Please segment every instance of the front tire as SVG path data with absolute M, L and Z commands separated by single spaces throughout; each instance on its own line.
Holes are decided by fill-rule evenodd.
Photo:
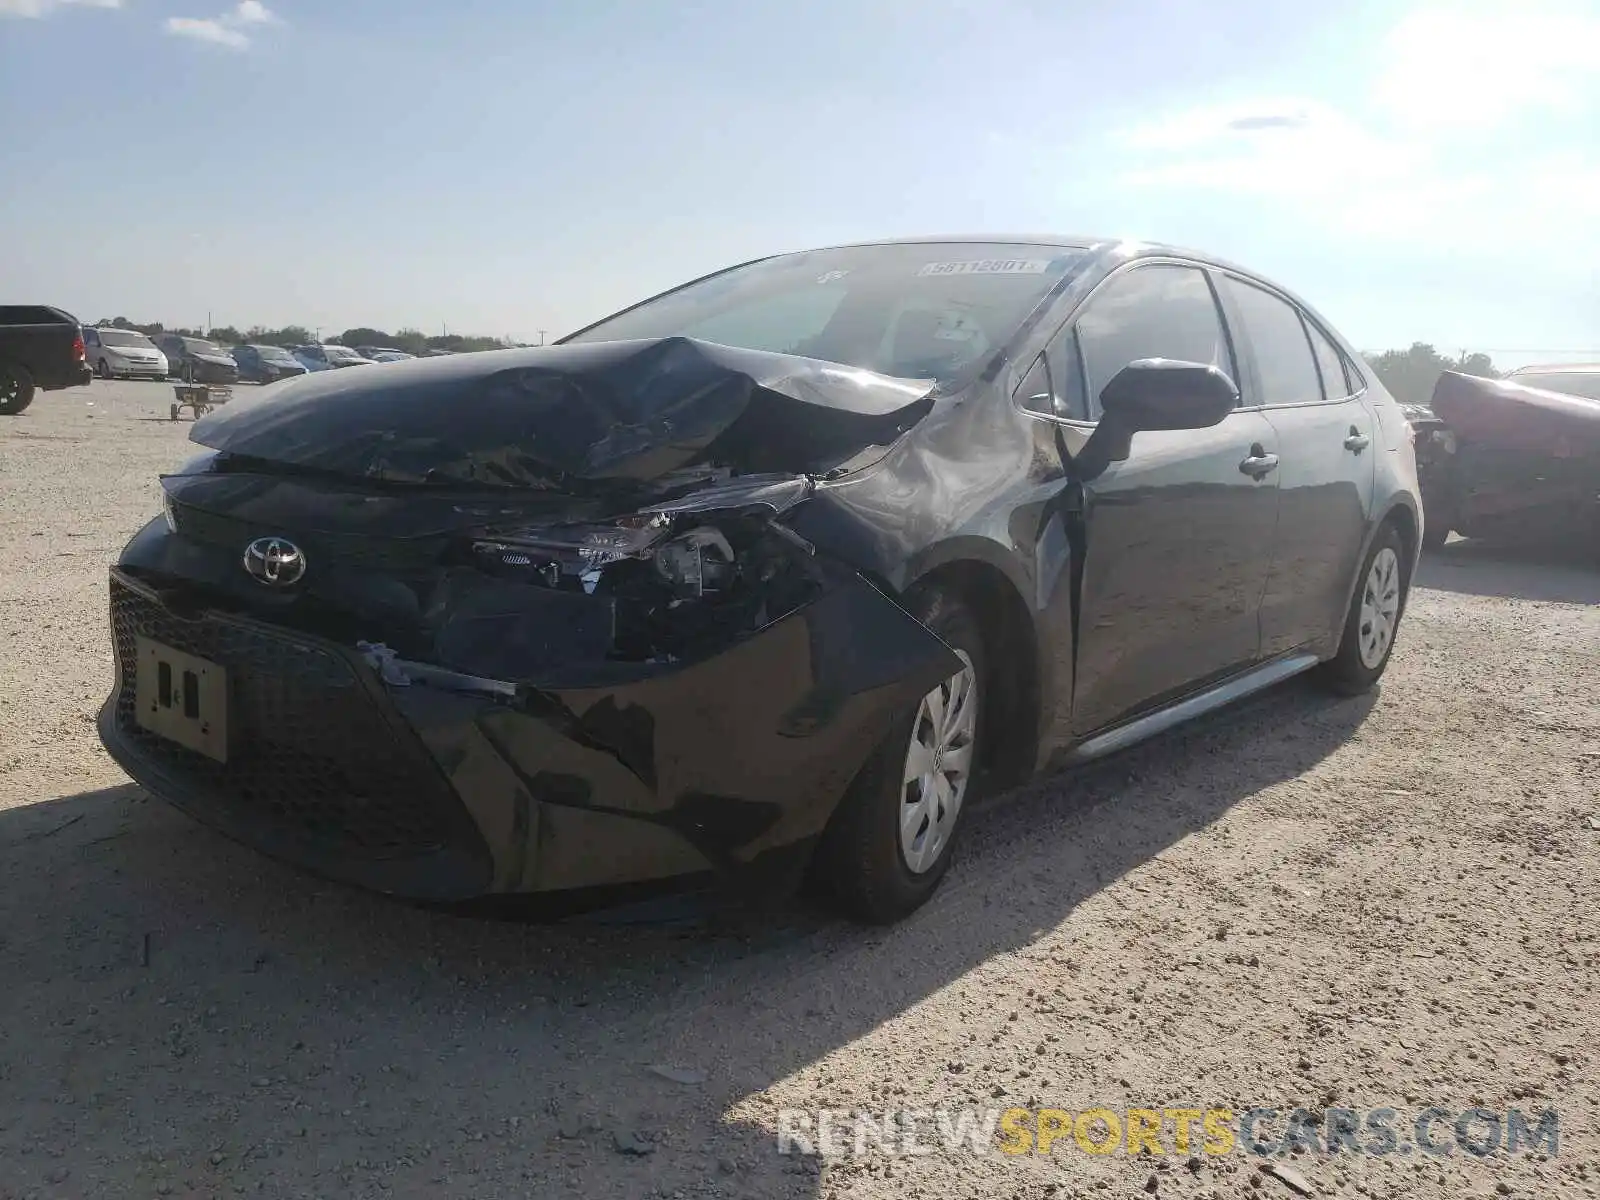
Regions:
M 1410 583 L 1405 546 L 1397 528 L 1390 522 L 1381 529 L 1364 560 L 1357 587 L 1349 608 L 1337 654 L 1320 668 L 1324 683 L 1340 695 L 1358 695 L 1370 689 L 1384 673 L 1392 652 Z
M 949 867 L 965 811 L 973 798 L 984 736 L 986 664 L 982 634 L 975 616 L 953 591 L 932 587 L 914 600 L 910 610 L 955 651 L 962 661 L 961 669 L 903 712 L 854 780 L 823 836 L 813 866 L 813 877 L 848 915 L 868 923 L 887 924 L 911 914 L 933 894 Z

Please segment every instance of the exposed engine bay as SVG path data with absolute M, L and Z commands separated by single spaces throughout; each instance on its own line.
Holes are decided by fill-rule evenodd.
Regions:
M 529 666 L 546 666 L 567 655 L 634 663 L 673 662 L 724 646 L 733 638 L 762 628 L 816 598 L 825 582 L 814 548 L 775 519 L 810 493 L 812 483 L 804 477 L 740 478 L 670 503 L 605 522 L 551 524 L 497 531 L 470 541 L 470 574 L 458 574 L 440 594 L 436 646 L 441 662 L 475 673 L 514 648 L 533 655 Z M 558 643 L 548 644 L 535 628 L 559 613 Z M 495 646 L 479 646 L 480 634 L 489 634 Z

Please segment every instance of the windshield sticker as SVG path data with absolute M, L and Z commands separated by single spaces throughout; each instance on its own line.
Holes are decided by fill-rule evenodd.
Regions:
M 967 275 L 976 274 L 1042 274 L 1050 267 L 1050 261 L 1038 259 L 987 259 L 953 262 L 934 262 L 925 264 L 915 273 L 919 276 Z
M 849 269 L 836 269 L 826 272 L 818 277 L 816 282 L 819 284 L 825 284 L 845 278 L 849 273 Z

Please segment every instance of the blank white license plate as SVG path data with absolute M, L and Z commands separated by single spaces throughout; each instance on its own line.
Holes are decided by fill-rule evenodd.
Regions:
M 220 665 L 183 652 L 140 635 L 136 637 L 135 718 L 140 727 L 220 762 L 228 761 L 228 697 L 226 669 Z

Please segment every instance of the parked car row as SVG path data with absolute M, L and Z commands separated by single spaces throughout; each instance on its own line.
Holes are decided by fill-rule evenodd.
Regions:
M 135 330 L 89 327 L 82 330 L 88 366 L 102 379 L 130 378 L 164 379 L 175 376 L 188 382 L 225 385 L 240 381 L 265 384 L 311 372 L 411 359 L 417 356 L 394 348 L 373 346 L 354 349 L 338 344 L 311 344 L 288 348 L 263 344 L 245 344 L 228 347 L 204 338 L 174 334 L 147 335 Z

